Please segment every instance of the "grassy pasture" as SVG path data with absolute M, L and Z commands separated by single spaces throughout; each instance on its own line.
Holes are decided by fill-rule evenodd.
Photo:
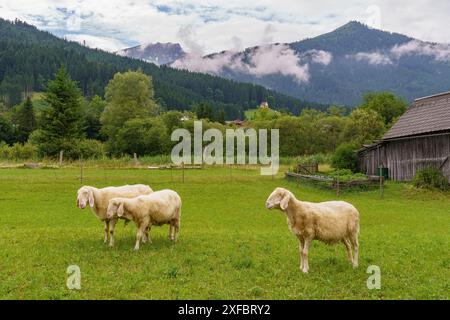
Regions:
M 152 228 L 153 245 L 143 244 L 139 252 L 134 252 L 135 226 L 131 224 L 124 228 L 121 221 L 116 228 L 116 246 L 112 249 L 103 244 L 103 227 L 90 211 L 76 208 L 76 191 L 80 185 L 78 168 L 58 169 L 0 169 L 0 298 L 5 299 L 366 299 L 434 299 L 449 299 L 450 259 L 450 194 L 411 191 L 406 184 L 387 182 L 384 199 L 379 198 L 378 191 L 343 193 L 340 198 L 354 204 L 361 212 L 360 267 L 355 271 L 348 262 L 342 245 L 330 246 L 314 241 L 310 250 L 310 274 L 300 273 L 297 241 L 288 230 L 285 219 L 279 211 L 269 211 L 264 208 L 265 199 L 275 186 L 283 186 L 293 191 L 298 198 L 309 201 L 322 201 L 336 199 L 334 192 L 303 185 L 298 189 L 294 183 L 286 181 L 280 172 L 275 179 L 260 176 L 257 169 L 210 168 L 186 171 L 185 183 L 181 182 L 181 171 L 162 170 L 89 168 L 84 170 L 84 184 L 102 186 L 145 182 L 155 189 L 170 188 L 179 192 L 183 201 L 180 241 L 173 246 L 167 238 L 168 226 Z M 74 263 L 81 268 L 81 290 L 67 290 L 66 285 L 66 268 Z M 378 265 L 381 269 L 382 290 L 367 290 L 368 265 Z

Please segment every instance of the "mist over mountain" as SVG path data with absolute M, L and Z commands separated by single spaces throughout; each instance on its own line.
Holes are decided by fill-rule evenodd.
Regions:
M 134 47 L 128 48 L 123 49 L 117 52 L 118 55 L 130 57 L 139 59 L 159 65 L 169 64 L 175 61 L 175 60 L 182 59 L 186 54 L 178 43 L 162 43 L 158 42 L 156 43 L 152 43 L 140 45 Z
M 201 57 L 188 54 L 170 65 L 176 68 L 212 74 L 239 81 L 255 83 L 297 98 L 328 104 L 342 104 L 354 106 L 360 103 L 362 94 L 369 91 L 391 91 L 408 100 L 450 89 L 450 45 L 425 42 L 403 35 L 370 28 L 358 22 L 353 21 L 329 33 L 297 42 L 282 44 L 277 43 L 253 47 L 240 52 L 230 50 Z

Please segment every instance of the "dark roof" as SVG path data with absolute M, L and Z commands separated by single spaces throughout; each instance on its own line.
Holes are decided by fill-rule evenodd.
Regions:
M 383 140 L 385 140 L 422 134 L 438 132 L 450 130 L 450 92 L 447 92 L 418 99 L 417 98 L 407 110 L 398 120 L 388 132 L 384 135 Z
M 361 148 L 357 150 L 357 153 L 364 151 L 369 150 L 376 148 L 380 145 L 381 145 L 381 142 L 379 141 L 375 141 L 374 143 L 370 144 L 363 144 Z

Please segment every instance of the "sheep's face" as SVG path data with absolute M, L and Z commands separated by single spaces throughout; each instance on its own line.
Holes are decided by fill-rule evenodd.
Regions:
M 107 218 L 110 219 L 121 217 L 122 217 L 124 212 L 123 207 L 123 202 L 118 200 L 113 199 L 109 201 L 109 202 L 107 210 Z
M 94 202 L 93 193 L 92 189 L 88 187 L 82 187 L 78 190 L 77 195 L 77 207 L 81 209 L 84 209 L 87 205 L 88 201 L 89 203 L 89 204 L 92 208 L 94 206 Z
M 287 209 L 290 197 L 290 193 L 288 190 L 281 188 L 276 188 L 270 195 L 266 201 L 266 208 L 269 209 L 279 209 L 283 211 Z

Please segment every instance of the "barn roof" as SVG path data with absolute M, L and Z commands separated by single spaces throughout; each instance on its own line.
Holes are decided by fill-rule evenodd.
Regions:
M 386 140 L 410 136 L 443 131 L 450 130 L 450 92 L 445 92 L 435 95 L 416 99 L 413 103 L 407 110 L 398 120 L 388 132 L 384 135 L 383 140 Z

